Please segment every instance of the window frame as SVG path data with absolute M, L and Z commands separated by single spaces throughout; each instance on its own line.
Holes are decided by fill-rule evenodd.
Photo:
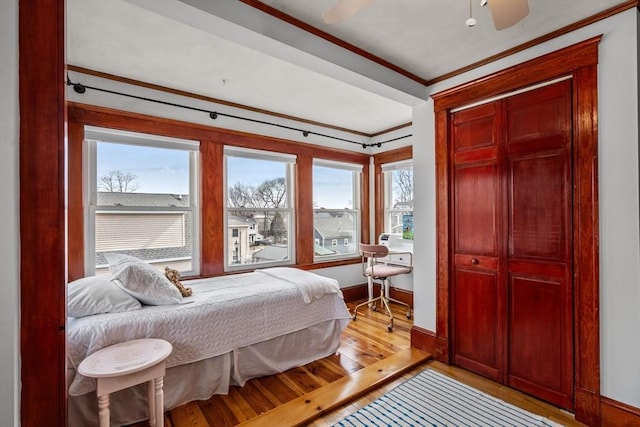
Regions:
M 230 211 L 252 213 L 259 210 L 286 214 L 288 218 L 287 247 L 289 256 L 287 260 L 242 264 L 234 264 L 230 263 L 228 250 L 223 250 L 224 257 L 223 266 L 224 272 L 239 272 L 262 268 L 293 265 L 297 264 L 296 251 L 296 224 L 297 218 L 296 203 L 296 176 L 295 172 L 297 156 L 293 154 L 225 145 L 223 149 L 223 198 L 224 248 L 229 248 L 230 243 L 229 228 L 228 224 Z M 247 208 L 229 207 L 228 188 L 228 161 L 229 156 L 258 160 L 267 160 L 285 163 L 286 206 L 282 208 Z
M 403 160 L 381 164 L 381 170 L 383 178 L 384 194 L 384 211 L 383 216 L 384 220 L 383 227 L 383 232 L 388 233 L 394 233 L 391 228 L 391 215 L 394 213 L 403 215 L 410 212 L 413 216 L 413 206 L 411 209 L 405 208 L 392 208 L 393 200 L 393 172 L 397 170 L 411 168 L 412 172 L 412 180 L 413 178 L 413 162 L 411 158 Z
M 362 193 L 363 171 L 363 164 L 330 160 L 319 158 L 314 158 L 312 162 L 312 189 L 314 185 L 313 176 L 313 167 L 317 166 L 322 167 L 340 169 L 353 172 L 352 189 L 352 209 L 320 208 L 313 208 L 313 225 L 315 231 L 315 217 L 317 212 L 332 213 L 338 213 L 347 212 L 353 215 L 355 222 L 353 232 L 353 238 L 354 252 L 345 254 L 341 253 L 330 255 L 325 255 L 317 256 L 314 250 L 313 259 L 314 264 L 325 262 L 355 259 L 359 259 L 358 242 L 362 241 L 362 229 L 363 211 L 362 203 L 363 197 Z M 331 247 L 339 247 L 338 239 L 332 239 L 331 243 Z
M 95 238 L 96 226 L 96 214 L 112 212 L 117 213 L 181 213 L 191 215 L 191 269 L 180 272 L 182 277 L 191 277 L 200 275 L 200 210 L 199 202 L 200 187 L 199 178 L 200 174 L 199 141 L 174 138 L 138 132 L 102 128 L 91 126 L 84 126 L 83 150 L 84 154 L 83 168 L 84 206 L 84 267 L 85 275 L 96 275 L 96 242 Z M 98 205 L 97 148 L 98 142 L 124 145 L 185 151 L 189 152 L 189 206 L 114 206 Z M 160 259 L 152 260 L 154 264 L 169 262 L 174 259 Z

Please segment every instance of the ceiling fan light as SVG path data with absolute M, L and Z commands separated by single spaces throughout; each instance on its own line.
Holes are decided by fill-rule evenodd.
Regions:
M 471 17 L 466 20 L 466 24 L 468 27 L 472 27 L 476 25 L 477 22 L 475 18 Z
M 374 0 L 341 0 L 335 5 L 322 14 L 323 21 L 327 24 L 338 24 L 358 12 Z
M 496 30 L 501 30 L 512 26 L 516 24 L 526 17 L 529 13 L 528 0 L 492 0 L 489 4 Z

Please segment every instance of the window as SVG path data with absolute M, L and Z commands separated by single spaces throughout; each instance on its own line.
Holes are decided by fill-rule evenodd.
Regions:
M 294 183 L 293 174 L 296 156 L 291 155 L 232 147 L 225 147 L 225 194 L 226 206 L 225 213 L 226 229 L 238 230 L 225 235 L 226 259 L 227 270 L 254 268 L 263 265 L 282 265 L 291 264 L 295 261 L 294 250 L 294 226 L 295 220 L 293 206 Z
M 404 238 L 413 239 L 413 169 L 411 160 L 406 160 L 382 165 L 382 171 L 384 175 L 385 213 L 385 218 L 384 231 L 390 233 L 402 233 Z
M 199 235 L 197 170 L 198 160 L 198 142 L 89 127 L 85 127 L 85 142 L 87 150 L 86 238 L 85 268 L 87 274 L 108 272 L 105 254 L 111 252 L 123 253 L 140 258 L 162 269 L 166 266 L 179 270 L 185 276 L 199 274 L 198 239 L 193 237 Z
M 352 257 L 357 255 L 357 244 L 360 240 L 360 192 L 360 178 L 362 171 L 361 165 L 315 159 L 313 166 L 314 235 L 315 247 L 315 260 L 318 261 L 327 259 Z M 337 241 L 342 241 L 343 245 L 339 246 Z

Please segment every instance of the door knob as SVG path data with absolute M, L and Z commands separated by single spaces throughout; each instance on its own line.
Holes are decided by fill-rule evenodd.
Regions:
M 477 265 L 481 262 L 478 259 L 474 258 L 471 260 L 471 264 L 476 265 Z

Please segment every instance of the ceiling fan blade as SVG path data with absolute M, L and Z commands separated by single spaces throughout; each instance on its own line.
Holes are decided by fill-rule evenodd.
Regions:
M 490 0 L 489 4 L 496 30 L 501 30 L 513 26 L 529 14 L 528 0 Z
M 327 24 L 337 24 L 360 11 L 360 10 L 373 1 L 374 0 L 340 0 L 337 4 L 326 11 L 322 15 L 323 21 Z

